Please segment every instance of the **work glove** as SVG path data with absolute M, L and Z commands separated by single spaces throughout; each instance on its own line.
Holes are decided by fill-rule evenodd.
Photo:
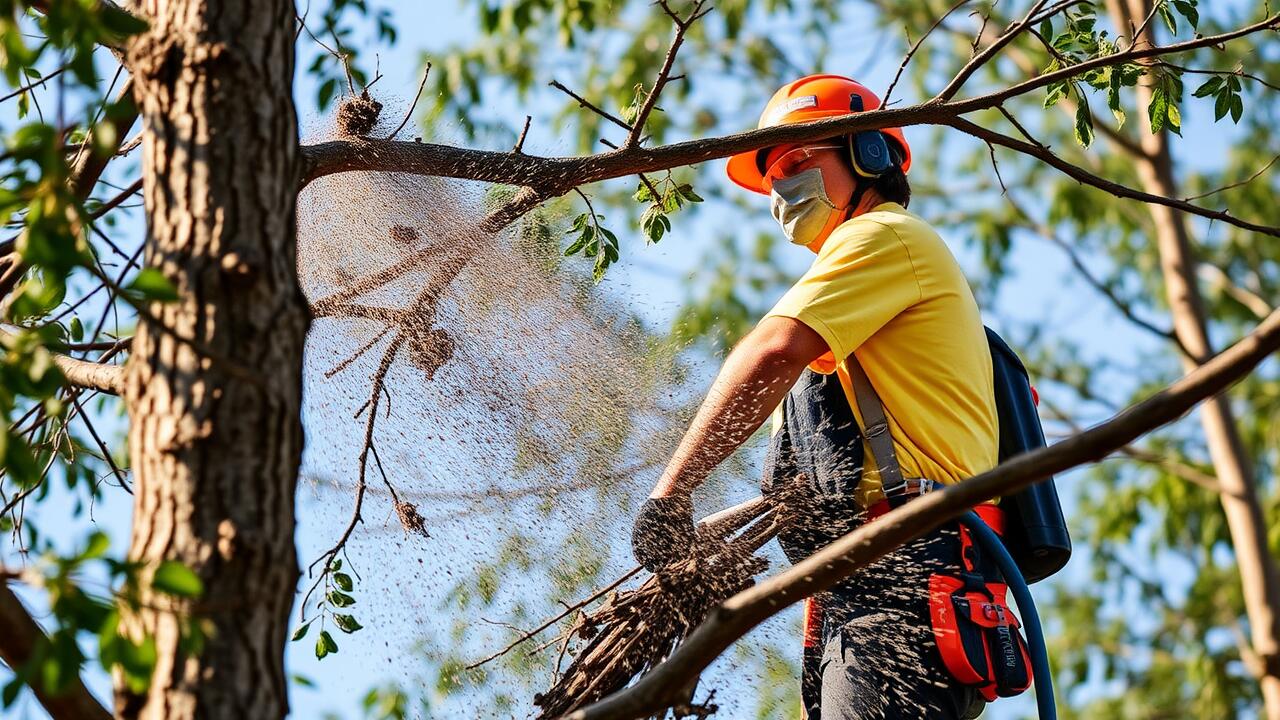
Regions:
M 655 572 L 673 562 L 688 557 L 693 544 L 696 532 L 693 516 L 693 506 L 690 496 L 677 494 L 658 498 L 650 498 L 642 505 L 634 523 L 632 535 L 633 554 L 639 563 L 649 571 Z

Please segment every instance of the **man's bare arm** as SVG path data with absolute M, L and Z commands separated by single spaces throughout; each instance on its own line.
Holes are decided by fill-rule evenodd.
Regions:
M 806 366 L 828 351 L 825 341 L 811 328 L 792 318 L 770 317 L 760 323 L 731 352 L 651 496 L 688 495 L 708 476 L 713 469 L 752 435 L 779 404 Z

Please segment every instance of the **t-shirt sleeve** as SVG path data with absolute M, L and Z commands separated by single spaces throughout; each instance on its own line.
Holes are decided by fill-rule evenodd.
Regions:
M 875 221 L 848 223 L 829 238 L 807 273 L 786 293 L 766 316 L 789 317 L 804 323 L 824 339 L 837 361 L 845 358 L 894 317 L 919 301 L 922 294 L 909 249 L 892 228 Z

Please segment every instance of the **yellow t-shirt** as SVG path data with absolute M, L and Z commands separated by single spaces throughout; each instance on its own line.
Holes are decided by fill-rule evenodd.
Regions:
M 811 364 L 813 370 L 827 374 L 837 372 L 858 421 L 862 425 L 844 359 L 854 352 L 881 398 L 904 478 L 925 478 L 949 485 L 994 467 L 997 463 L 998 433 L 990 353 L 976 301 L 960 267 L 939 235 L 925 222 L 896 203 L 884 203 L 840 225 L 825 242 L 808 272 L 788 291 L 767 316 L 794 317 L 824 338 L 832 353 Z M 883 497 L 875 462 L 867 462 L 857 499 L 865 508 Z M 868 460 L 873 455 L 864 442 Z

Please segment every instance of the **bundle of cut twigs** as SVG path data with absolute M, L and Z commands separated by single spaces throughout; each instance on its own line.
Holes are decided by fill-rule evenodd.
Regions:
M 679 643 L 722 601 L 752 584 L 752 577 L 766 569 L 768 563 L 754 553 L 778 534 L 786 521 L 780 502 L 758 498 L 702 520 L 692 557 L 675 563 L 646 579 L 638 588 L 615 592 L 594 612 L 583 612 L 570 630 L 561 637 L 562 648 L 575 639 L 583 644 L 573 654 L 573 661 L 548 691 L 535 697 L 534 702 L 541 710 L 540 718 L 557 718 L 626 687 L 633 679 L 665 660 Z

